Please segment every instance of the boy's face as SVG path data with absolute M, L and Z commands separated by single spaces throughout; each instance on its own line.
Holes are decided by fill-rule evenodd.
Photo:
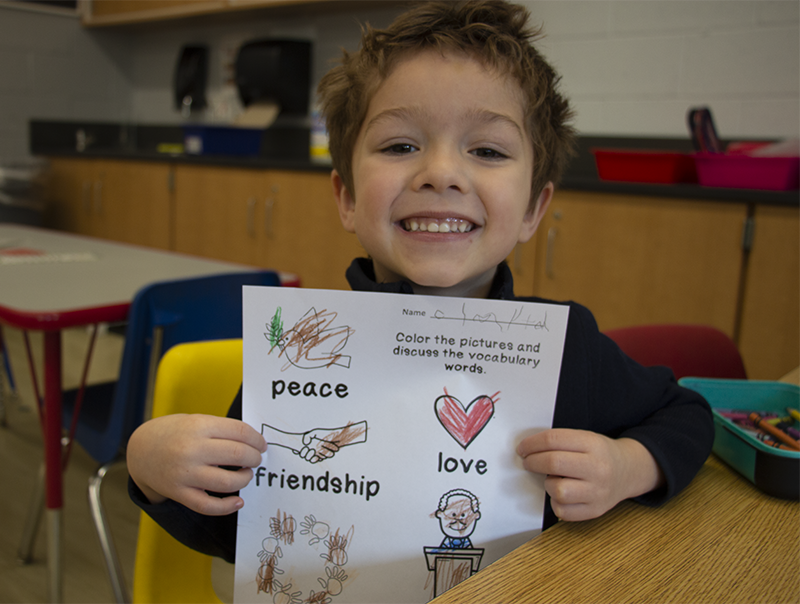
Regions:
M 353 191 L 346 190 L 335 171 L 333 181 L 342 222 L 347 230 L 355 233 L 373 261 L 378 282 L 409 280 L 417 293 L 483 297 L 488 294 L 497 266 L 518 244 L 531 238 L 552 194 L 552 185 L 547 185 L 534 209 L 530 208 L 533 149 L 525 126 L 522 91 L 513 79 L 489 70 L 467 55 L 426 51 L 401 59 L 373 96 L 353 151 Z

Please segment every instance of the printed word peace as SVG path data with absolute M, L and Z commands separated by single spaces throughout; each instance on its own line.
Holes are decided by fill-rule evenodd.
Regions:
M 344 384 L 337 384 L 335 387 L 328 383 L 317 384 L 316 382 L 310 381 L 302 385 L 298 382 L 292 381 L 287 384 L 282 380 L 273 380 L 272 385 L 272 398 L 274 399 L 286 392 L 292 396 L 297 396 L 302 395 L 308 397 L 314 397 L 318 396 L 326 398 L 334 394 L 339 398 L 344 398 L 348 396 L 348 386 Z
M 473 459 L 466 461 L 462 458 L 457 459 L 452 457 L 444 458 L 443 453 L 439 451 L 438 458 L 438 472 L 443 472 L 452 473 L 457 471 L 460 467 L 463 473 L 467 474 L 473 466 L 476 473 L 482 475 L 488 471 L 486 460 L 477 460 L 477 462 Z

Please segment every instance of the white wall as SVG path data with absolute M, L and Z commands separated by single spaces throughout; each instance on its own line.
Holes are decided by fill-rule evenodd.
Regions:
M 797 137 L 800 132 L 800 41 L 798 37 L 800 2 L 789 0 L 524 0 L 536 22 L 544 25 L 542 49 L 563 76 L 563 89 L 575 104 L 578 130 L 587 134 L 687 136 L 685 113 L 690 106 L 707 105 L 711 107 L 721 137 Z
M 28 148 L 28 119 L 77 119 L 101 121 L 118 121 L 127 119 L 131 112 L 132 83 L 129 77 L 131 58 L 125 51 L 127 44 L 126 36 L 118 32 L 87 30 L 81 27 L 77 17 L 59 13 L 16 9 L 0 4 L 0 161 L 26 157 Z
M 531 10 L 535 22 L 544 24 L 546 37 L 540 42 L 543 51 L 563 75 L 563 87 L 577 109 L 577 126 L 582 134 L 686 137 L 685 114 L 688 107 L 705 103 L 712 108 L 721 137 L 796 137 L 800 131 L 800 4 L 795 0 L 522 0 Z M 315 83 L 325 70 L 328 59 L 339 56 L 339 46 L 354 50 L 359 40 L 359 21 L 368 20 L 379 27 L 389 22 L 398 9 L 375 9 L 330 15 L 277 19 L 250 16 L 191 27 L 179 21 L 127 29 L 83 29 L 76 18 L 8 8 L 0 4 L 0 160 L 27 154 L 27 121 L 32 118 L 130 121 L 152 123 L 179 123 L 181 118 L 173 107 L 171 89 L 174 66 L 182 43 L 207 42 L 212 51 L 208 96 L 212 104 L 206 119 L 223 120 L 231 113 L 231 91 L 223 85 L 223 63 L 240 41 L 272 35 L 298 35 L 315 41 Z

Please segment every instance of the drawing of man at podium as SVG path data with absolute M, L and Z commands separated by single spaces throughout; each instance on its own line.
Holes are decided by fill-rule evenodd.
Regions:
M 438 518 L 444 538 L 439 547 L 425 547 L 424 549 L 429 570 L 434 572 L 434 598 L 478 571 L 484 549 L 474 548 L 470 538 L 481 516 L 479 499 L 472 493 L 464 489 L 454 489 L 444 494 L 440 499 L 438 509 L 432 516 Z

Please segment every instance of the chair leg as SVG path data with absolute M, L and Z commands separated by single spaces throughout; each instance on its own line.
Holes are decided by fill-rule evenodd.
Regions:
M 42 518 L 45 504 L 45 467 L 43 462 L 39 469 L 31 503 L 25 524 L 22 537 L 18 551 L 18 559 L 21 564 L 27 564 L 32 561 L 34 544 Z
M 123 462 L 117 461 L 102 465 L 89 480 L 88 495 L 91 513 L 104 557 L 107 572 L 116 601 L 121 604 L 129 603 L 131 601 L 126 588 L 124 576 L 109 527 L 101 497 L 101 488 L 104 477 L 114 466 Z
M 0 368 L 0 427 L 7 427 L 7 420 L 5 385 L 5 378 L 4 371 Z M 0 349 L 0 355 L 5 355 Z

